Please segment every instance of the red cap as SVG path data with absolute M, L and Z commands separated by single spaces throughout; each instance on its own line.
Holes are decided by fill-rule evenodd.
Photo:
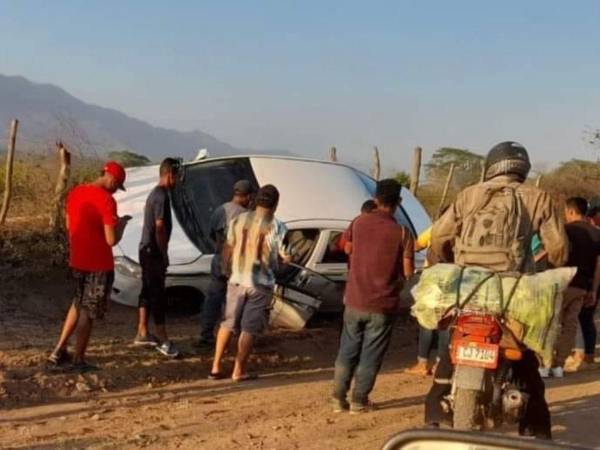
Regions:
M 104 172 L 114 177 L 118 184 L 119 189 L 126 191 L 123 185 L 125 181 L 126 177 L 126 173 L 124 168 L 118 163 L 114 161 L 110 161 L 105 164 L 104 168 Z

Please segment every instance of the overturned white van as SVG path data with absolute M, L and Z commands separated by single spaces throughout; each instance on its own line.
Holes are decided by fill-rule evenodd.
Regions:
M 214 209 L 231 198 L 233 185 L 237 180 L 248 179 L 256 188 L 266 184 L 274 184 L 280 190 L 280 202 L 276 215 L 288 228 L 295 264 L 284 268 L 278 276 L 280 296 L 307 309 L 306 318 L 316 309 L 325 312 L 342 311 L 343 289 L 347 273 L 346 256 L 333 245 L 354 218 L 359 214 L 362 202 L 373 197 L 376 181 L 362 172 L 343 164 L 307 159 L 267 156 L 236 156 L 208 159 L 184 164 L 180 182 L 172 194 L 174 225 L 169 251 L 170 263 L 167 276 L 167 287 L 170 292 L 185 292 L 201 302 L 208 287 L 213 246 L 208 234 L 209 219 Z M 159 178 L 157 165 L 128 169 L 127 191 L 116 195 L 120 215 L 128 214 L 133 217 L 115 253 L 115 279 L 113 299 L 122 304 L 136 306 L 141 286 L 141 273 L 138 261 L 138 247 L 141 234 L 145 199 Z M 430 226 L 430 219 L 421 204 L 410 192 L 403 190 L 403 202 L 396 214 L 396 219 L 416 235 Z M 286 305 L 275 305 L 273 313 L 276 317 Z

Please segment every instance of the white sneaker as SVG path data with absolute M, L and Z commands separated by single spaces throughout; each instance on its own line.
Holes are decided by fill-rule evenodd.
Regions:
M 563 378 L 564 376 L 564 371 L 562 367 L 553 367 L 551 370 L 552 377 L 557 378 Z
M 550 372 L 550 368 L 539 367 L 539 373 L 542 379 L 543 378 L 550 378 L 551 374 Z

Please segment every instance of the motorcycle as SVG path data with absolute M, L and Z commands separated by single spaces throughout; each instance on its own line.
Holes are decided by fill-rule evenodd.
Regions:
M 455 318 L 450 346 L 450 357 L 454 367 L 450 395 L 445 398 L 442 405 L 447 412 L 453 412 L 453 428 L 459 430 L 475 430 L 498 427 L 503 423 L 516 423 L 523 415 L 527 405 L 528 395 L 517 387 L 512 380 L 512 364 L 523 357 L 523 349 L 514 330 L 519 324 L 508 323 L 505 319 L 484 312 L 463 310 L 458 312 Z

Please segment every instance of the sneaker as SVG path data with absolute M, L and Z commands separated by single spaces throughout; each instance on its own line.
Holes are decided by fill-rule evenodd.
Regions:
M 172 358 L 176 358 L 179 356 L 179 352 L 172 342 L 170 341 L 166 341 L 162 343 L 163 344 L 157 346 L 156 349 L 162 354 L 168 357 Z
M 429 368 L 428 367 L 428 362 L 426 361 L 419 360 L 415 365 L 406 370 L 406 373 L 413 375 L 424 377 L 430 374 L 431 373 Z
M 551 374 L 550 372 L 550 368 L 540 367 L 539 370 L 540 377 L 545 379 L 550 378 Z
M 376 409 L 375 405 L 371 401 L 367 401 L 365 404 L 352 402 L 350 405 L 350 414 L 353 415 L 357 415 L 373 411 Z
M 138 346 L 140 346 L 155 347 L 159 345 L 158 339 L 154 336 L 149 333 L 145 336 L 137 335 L 133 341 L 133 345 Z
M 562 367 L 554 367 L 551 369 L 551 373 L 552 377 L 557 378 L 563 378 L 564 376 L 564 371 Z
M 336 398 L 332 398 L 331 401 L 334 414 L 335 413 L 341 413 L 349 410 L 350 406 L 347 400 L 341 400 Z
M 584 357 L 583 353 L 579 351 L 575 351 L 573 354 L 568 357 L 564 365 L 564 372 L 569 373 L 573 373 L 579 371 L 584 361 Z

